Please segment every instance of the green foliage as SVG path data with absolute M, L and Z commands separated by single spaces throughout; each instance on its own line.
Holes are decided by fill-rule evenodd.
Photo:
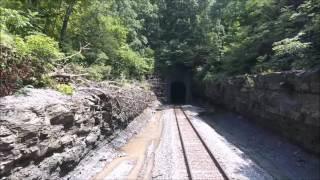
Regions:
M 151 0 L 94 0 L 90 1 L 80 0 L 63 0 L 59 1 L 41 0 L 24 1 L 18 0 L 1 0 L 0 11 L 1 43 L 16 49 L 17 53 L 22 56 L 33 56 L 32 70 L 35 72 L 37 81 L 41 82 L 40 73 L 47 73 L 47 69 L 54 64 L 73 65 L 80 73 L 87 73 L 89 78 L 93 80 L 116 79 L 140 79 L 153 72 L 155 66 L 164 72 L 170 68 L 177 66 L 183 66 L 194 71 L 197 78 L 206 81 L 215 80 L 225 76 L 249 73 L 261 73 L 286 70 L 311 68 L 320 64 L 320 5 L 319 0 L 292 1 L 284 0 L 164 0 L 157 1 Z M 88 48 L 78 53 L 79 49 L 89 43 Z M 56 63 L 54 59 L 64 59 Z M 45 67 L 38 72 L 39 67 Z
M 2 44 L 8 47 L 15 49 L 17 53 L 21 56 L 31 56 L 34 58 L 34 62 L 38 62 L 43 65 L 52 63 L 55 59 L 63 57 L 63 55 L 60 51 L 58 45 L 58 43 L 53 39 L 45 35 L 40 34 L 27 36 L 24 39 L 19 36 L 12 35 L 5 32 L 1 32 L 1 44 Z
M 58 83 L 49 76 L 45 74 L 44 75 L 40 75 L 42 76 L 36 80 L 37 81 L 33 83 L 39 87 L 49 87 L 54 88 L 56 85 Z
M 310 48 L 310 43 L 303 43 L 296 37 L 292 38 L 287 38 L 273 44 L 273 48 L 271 49 L 275 52 L 275 56 L 280 57 L 288 55 L 294 55 L 298 56 L 304 52 L 309 46 Z
M 6 31 L 17 34 L 22 33 L 28 31 L 28 28 L 31 28 L 32 26 L 28 17 L 21 15 L 21 13 L 17 11 L 12 9 L 8 9 L 0 7 L 0 30 L 2 31 Z
M 131 3 L 126 2 L 120 3 L 117 2 L 111 3 L 104 2 L 103 4 L 96 2 L 92 3 L 85 12 L 78 14 L 79 18 L 72 22 L 72 26 L 81 27 L 81 29 L 77 29 L 78 32 L 73 32 L 78 36 L 71 36 L 72 41 L 80 40 L 90 43 L 90 50 L 83 53 L 85 60 L 81 62 L 90 68 L 96 64 L 106 67 L 104 77 L 94 75 L 94 70 L 103 71 L 97 66 L 88 70 L 93 77 L 97 77 L 99 81 L 101 78 L 116 79 L 120 79 L 122 76 L 131 79 L 140 79 L 140 77 L 150 72 L 153 64 L 153 53 L 150 53 L 150 49 L 145 45 L 135 49 L 134 44 L 138 41 L 137 36 L 142 37 L 142 32 L 138 32 L 138 29 L 141 30 L 142 26 L 135 26 L 138 21 L 139 20 L 131 18 L 139 18 L 136 16 L 129 13 L 136 13 L 135 10 L 129 7 Z M 118 13 L 123 11 L 126 9 L 124 14 Z M 136 37 L 133 39 L 133 33 Z M 100 72 L 96 72 L 96 74 L 101 74 Z
M 36 35 L 32 35 L 25 37 L 26 40 L 25 45 L 27 48 L 27 53 L 28 53 L 41 60 L 48 61 L 62 57 L 62 53 L 61 55 L 58 45 L 58 44 L 55 40 L 45 35 L 38 34 Z
M 196 77 L 196 80 L 201 79 L 202 79 L 202 81 L 206 84 L 211 83 L 209 82 L 219 81 L 223 80 L 226 76 L 225 74 L 221 73 L 215 73 L 208 71 L 207 70 L 202 78 Z
M 308 67 L 307 62 L 308 64 L 309 59 L 306 56 L 307 49 L 310 48 L 311 44 L 309 43 L 305 43 L 301 42 L 298 36 L 297 36 L 293 38 L 287 38 L 273 44 L 273 48 L 272 49 L 274 52 L 273 62 L 278 61 L 277 63 L 273 63 L 279 67 L 274 67 L 273 69 L 277 68 L 277 70 L 286 69 L 296 69 L 296 68 L 300 69 L 304 67 Z
M 143 57 L 138 53 L 132 50 L 131 48 L 127 47 L 122 47 L 119 51 L 120 62 L 119 65 L 121 66 L 121 70 L 125 70 L 126 71 L 122 71 L 130 77 L 130 76 L 134 76 L 140 78 L 144 74 L 150 73 L 152 67 L 150 66 L 153 64 L 148 64 L 146 59 Z
M 199 56 L 191 61 L 193 65 L 191 68 L 195 70 L 196 77 L 205 81 L 214 80 L 221 75 L 233 75 L 249 73 L 266 73 L 274 71 L 279 71 L 297 69 L 306 69 L 314 67 L 320 64 L 320 48 L 319 44 L 320 32 L 319 25 L 320 15 L 320 5 L 319 1 L 308 0 L 304 1 L 247 0 L 243 1 L 237 0 L 216 0 L 211 3 L 209 15 L 212 19 L 208 23 L 208 30 L 204 31 L 200 31 L 203 37 L 208 40 L 213 38 L 203 46 L 211 48 L 204 62 Z M 177 62 L 177 59 L 184 58 L 183 62 L 189 64 L 190 60 L 182 56 L 174 57 L 169 64 Z M 179 51 L 186 53 L 190 52 L 190 47 L 186 46 Z M 196 48 L 191 46 L 192 52 L 197 53 Z M 167 48 L 163 48 L 161 52 L 170 52 Z M 195 24 L 189 28 L 196 28 L 198 24 Z M 175 16 L 173 10 L 170 16 Z M 194 36 L 195 32 L 188 36 Z M 196 71 L 200 68 L 203 71 Z M 197 39 L 201 40 L 200 35 Z M 198 8 L 195 5 L 194 9 Z M 202 25 L 199 29 L 205 26 Z
M 91 80 L 100 81 L 113 78 L 112 77 L 111 74 L 112 68 L 113 67 L 101 64 L 93 64 L 87 67 L 85 67 L 76 63 L 71 63 L 73 64 L 69 64 L 67 67 L 65 67 L 69 73 L 81 74 L 85 77 Z
M 98 65 L 91 65 L 91 66 L 87 68 L 88 78 L 92 80 L 101 81 L 107 79 L 109 79 L 111 75 L 112 68 L 113 67 L 104 65 L 100 65 L 96 64 Z
M 104 30 L 105 30 L 113 37 L 118 41 L 119 45 L 125 45 L 127 40 L 128 29 L 124 26 L 121 24 L 121 20 L 117 18 L 109 16 L 102 16 L 104 17 L 100 17 L 100 21 L 102 24 Z
M 14 43 L 15 49 L 16 49 L 18 54 L 22 56 L 26 56 L 31 54 L 29 49 L 24 40 L 24 39 L 18 36 L 17 35 L 14 39 Z
M 38 65 L 34 63 L 30 57 L 23 57 L 16 53 L 15 49 L 13 49 L 13 47 L 6 46 L 1 43 L 0 46 L 0 56 L 1 54 L 0 63 L 0 75 L 1 79 L 0 88 L 0 96 L 12 94 L 14 91 L 26 85 L 34 82 L 34 77 L 37 77 L 42 71 L 43 70 L 41 66 L 36 66 Z
M 71 85 L 63 84 L 58 84 L 53 88 L 60 92 L 66 95 L 72 95 L 74 93 L 74 89 Z
M 88 73 L 88 78 L 93 80 L 114 79 L 119 79 L 121 76 L 132 79 L 139 79 L 146 74 L 150 73 L 153 65 L 154 55 L 149 47 L 149 42 L 147 36 L 152 33 L 148 30 L 154 28 L 149 26 L 156 17 L 155 11 L 157 10 L 156 5 L 148 0 L 140 0 L 136 2 L 126 1 L 128 0 L 114 1 L 94 0 L 89 2 L 83 0 L 39 1 L 1 0 L 1 13 L 0 17 L 2 42 L 13 46 L 21 56 L 32 56 L 36 62 L 47 69 L 52 69 L 52 64 L 67 63 L 79 64 L 79 67 L 83 67 L 83 72 Z M 77 54 L 80 45 L 90 44 L 89 49 L 84 51 L 75 56 L 71 55 Z M 55 58 L 64 60 L 59 62 L 54 62 Z M 64 55 L 65 56 L 71 56 L 73 58 L 63 59 Z
M 41 73 L 45 73 L 50 70 L 53 69 L 53 64 L 57 58 L 61 58 L 65 55 L 62 54 L 59 49 L 58 44 L 55 40 L 45 35 L 39 34 L 38 35 L 34 35 L 26 36 L 24 39 L 18 36 L 17 35 L 14 39 L 14 47 L 19 55 L 22 56 L 31 56 L 33 60 L 33 65 L 36 78 L 40 78 L 41 77 Z M 40 79 L 35 80 L 39 82 Z
M 1 36 L 0 40 L 0 44 L 1 44 L 7 47 L 13 47 L 14 45 L 14 38 L 13 36 L 9 34 L 4 31 L 0 31 L 0 38 Z

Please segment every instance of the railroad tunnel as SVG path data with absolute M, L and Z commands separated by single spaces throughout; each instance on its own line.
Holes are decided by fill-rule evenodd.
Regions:
M 186 104 L 191 103 L 192 96 L 191 93 L 191 83 L 192 75 L 191 70 L 185 67 L 181 66 L 177 66 L 167 71 L 165 77 L 165 90 L 166 98 L 168 103 L 177 104 Z
M 176 104 L 185 104 L 186 102 L 186 86 L 184 82 L 178 81 L 174 81 L 176 82 L 172 82 L 170 86 L 171 95 L 170 99 L 171 103 Z

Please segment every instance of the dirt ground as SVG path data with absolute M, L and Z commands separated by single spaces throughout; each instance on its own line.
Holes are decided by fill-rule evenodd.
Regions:
M 319 171 L 320 167 L 319 158 L 305 152 L 300 148 L 290 143 L 286 140 L 266 130 L 251 123 L 247 120 L 238 115 L 225 111 L 209 108 L 205 109 L 193 106 L 184 106 L 183 108 L 202 137 L 230 179 L 320 179 Z M 141 121 L 135 124 L 135 120 L 130 126 L 135 130 L 127 130 L 132 136 L 125 135 L 127 138 L 121 138 L 121 133 L 113 142 L 101 147 L 100 153 L 93 153 L 91 158 L 84 161 L 73 175 L 69 175 L 67 179 L 87 179 L 86 176 L 93 180 L 108 179 L 187 179 L 187 173 L 172 106 L 162 106 L 158 111 L 154 111 L 148 120 Z M 99 155 L 100 159 L 95 156 Z M 139 124 L 139 128 L 135 127 Z

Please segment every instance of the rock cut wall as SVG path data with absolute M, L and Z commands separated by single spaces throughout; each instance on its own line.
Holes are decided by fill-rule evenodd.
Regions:
M 22 95 L 16 96 L 7 96 L 0 99 L 0 179 L 56 179 L 63 176 L 75 167 L 84 156 L 100 142 L 112 136 L 115 132 L 125 128 L 129 122 L 141 113 L 155 98 L 152 92 L 137 87 L 127 88 L 114 87 L 113 89 L 107 87 L 95 87 L 79 88 L 73 96 L 66 96 L 52 90 L 30 89 L 24 89 Z
M 257 123 L 272 129 L 290 139 L 308 150 L 320 155 L 320 69 L 312 71 L 304 71 L 288 72 L 274 73 L 263 75 L 251 75 L 228 78 L 223 81 L 206 84 L 205 90 L 205 96 L 211 101 L 216 104 L 221 104 L 230 109 L 240 113 L 249 117 Z

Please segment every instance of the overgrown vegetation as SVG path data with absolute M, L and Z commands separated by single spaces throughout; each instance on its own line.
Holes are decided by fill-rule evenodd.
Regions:
M 299 69 L 308 69 L 316 66 L 320 64 L 320 0 L 284 0 L 187 0 L 177 1 L 161 0 L 159 6 L 161 15 L 159 20 L 161 29 L 156 46 L 157 57 L 163 70 L 176 65 L 182 65 L 193 69 L 198 80 L 215 80 L 226 76 L 250 73 L 266 73 L 275 71 L 279 71 Z
M 20 56 L 29 57 L 43 67 L 43 71 L 39 71 L 36 80 L 40 80 L 41 76 L 58 68 L 67 64 L 74 64 L 90 75 L 89 77 L 94 80 L 116 79 L 120 78 L 135 79 L 140 79 L 152 72 L 153 64 L 153 52 L 150 47 L 146 35 L 147 31 L 144 24 L 146 18 L 151 18 L 152 13 L 155 9 L 151 3 L 147 0 L 142 0 L 133 2 L 125 0 L 120 1 L 104 0 L 95 0 L 91 1 L 77 0 L 60 0 L 56 1 L 46 0 L 22 1 L 23 0 L 0 0 L 0 12 L 1 44 L 12 49 Z M 8 70 L 7 62 L 2 62 L 2 71 Z M 80 48 L 87 45 L 88 49 L 77 54 Z M 18 64 L 21 62 L 9 62 L 10 64 L 14 63 Z
M 48 82 L 45 78 L 48 73 L 67 66 L 76 73 L 85 74 L 90 80 L 121 79 L 142 79 L 147 75 L 153 72 L 154 66 L 163 73 L 168 69 L 177 66 L 184 66 L 193 70 L 197 79 L 202 80 L 208 80 L 219 79 L 226 76 L 249 73 L 265 73 L 276 71 L 311 68 L 320 64 L 320 0 L 191 0 L 94 0 L 90 1 L 82 0 L 34 0 L 30 1 L 18 0 L 0 0 L 0 17 L 1 45 L 12 50 L 19 56 L 30 60 L 21 62 L 21 58 L 12 58 L 8 61 L 0 59 L 2 79 L 22 79 L 3 76 L 14 69 L 28 66 L 30 73 L 21 84 L 27 82 L 37 86 L 46 86 Z

